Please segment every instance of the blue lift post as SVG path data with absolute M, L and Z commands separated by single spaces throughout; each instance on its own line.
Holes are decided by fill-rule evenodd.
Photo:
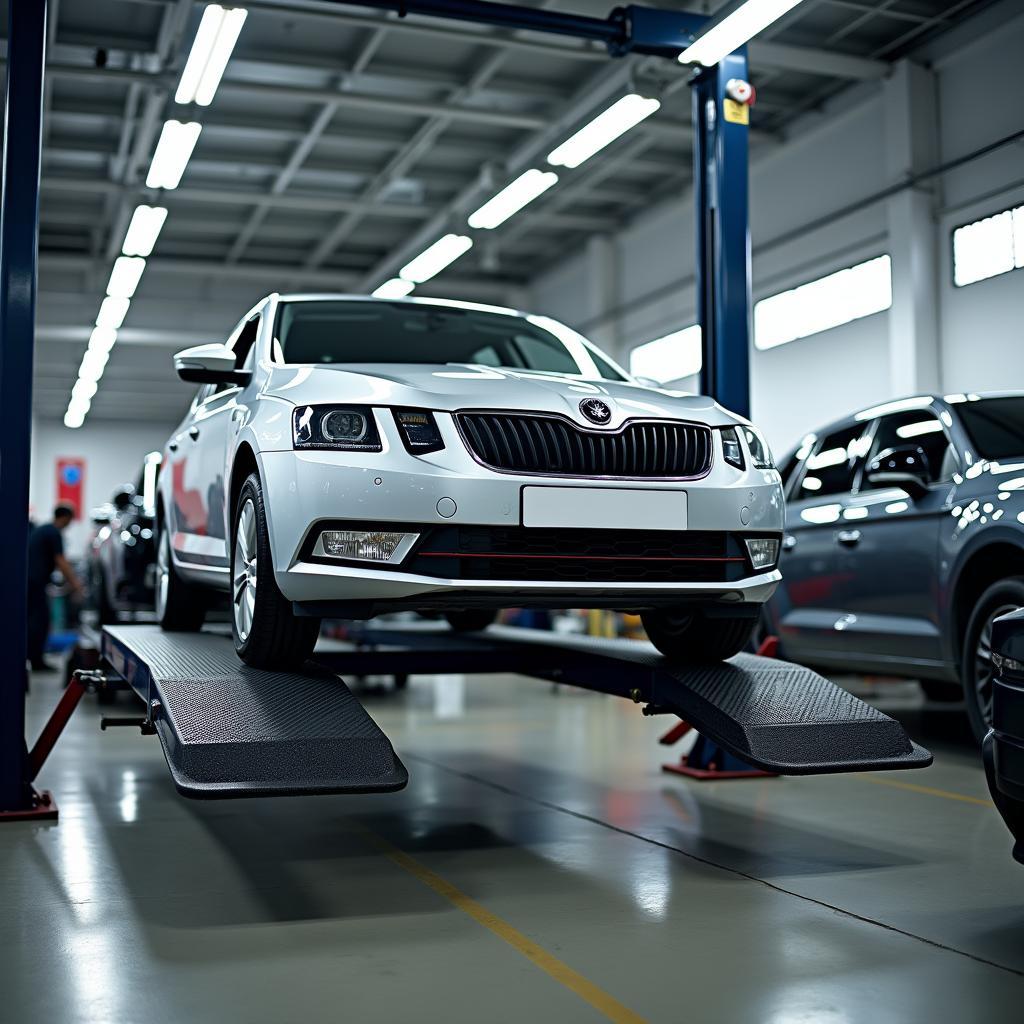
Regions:
M 5 140 L 16 143 L 5 146 L 0 231 L 0 436 L 4 440 L 0 472 L 0 534 L 8 539 L 8 554 L 0 582 L 0 604 L 7 617 L 8 633 L 0 647 L 0 813 L 31 811 L 35 800 L 26 769 L 25 737 L 26 561 L 24 539 L 28 504 L 32 369 L 38 237 L 38 210 L 43 74 L 45 55 L 46 0 L 13 0 L 9 5 L 8 64 Z M 746 78 L 746 55 L 741 51 L 698 73 L 694 83 L 698 312 L 704 340 L 703 390 L 743 416 L 749 414 L 750 262 L 747 199 L 747 125 L 724 118 L 727 82 Z M 573 37 L 604 43 L 613 58 L 633 53 L 676 59 L 708 19 L 691 14 L 636 6 L 618 7 L 605 19 L 479 0 L 358 0 L 361 6 Z M 348 6 L 355 0 L 333 0 Z
M 46 38 L 47 0 L 10 0 L 7 54 L 7 81 L 0 222 L 0 456 L 0 534 L 4 539 L 4 562 L 0 580 L 0 602 L 6 625 L 0 649 L 0 813 L 32 811 L 36 798 L 28 779 L 25 741 L 27 533 L 31 420 L 31 400 L 37 270 L 38 222 L 43 79 Z

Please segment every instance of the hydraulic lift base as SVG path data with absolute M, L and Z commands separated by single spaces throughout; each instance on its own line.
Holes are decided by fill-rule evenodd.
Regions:
M 183 795 L 198 798 L 395 791 L 405 785 L 409 776 L 390 742 L 340 678 L 371 674 L 468 672 L 523 674 L 633 699 L 653 712 L 675 714 L 750 769 L 776 774 L 805 774 L 926 767 L 932 755 L 911 742 L 900 724 L 807 668 L 746 654 L 716 666 L 674 666 L 644 643 L 558 635 L 499 626 L 471 636 L 425 623 L 423 627 L 362 629 L 358 645 L 348 649 L 321 648 L 300 672 L 273 672 L 250 669 L 237 660 L 229 637 L 213 633 L 165 634 L 156 626 L 111 626 L 103 632 L 103 657 L 146 702 L 150 722 L 162 745 L 175 784 Z

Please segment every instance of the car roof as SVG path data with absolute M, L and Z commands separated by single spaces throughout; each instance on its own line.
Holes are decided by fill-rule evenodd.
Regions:
M 443 306 L 460 309 L 465 309 L 526 318 L 529 314 L 524 311 L 506 307 L 454 299 L 407 296 L 399 298 L 387 298 L 361 294 L 337 293 L 288 293 L 271 296 L 282 302 L 324 301 L 343 301 L 434 306 Z

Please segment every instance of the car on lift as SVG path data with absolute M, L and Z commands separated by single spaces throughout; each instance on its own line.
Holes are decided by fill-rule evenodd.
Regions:
M 162 456 L 158 451 L 147 455 L 135 483 L 126 484 L 115 493 L 109 503 L 95 510 L 92 519 L 97 528 L 88 552 L 88 577 L 91 601 L 103 624 L 112 623 L 141 611 L 152 611 L 155 605 L 156 577 L 155 507 L 156 499 L 156 483 Z
M 782 657 L 825 669 L 916 678 L 932 699 L 964 699 L 975 735 L 981 740 L 991 721 L 992 677 L 991 636 L 994 619 L 1024 605 L 1024 393 L 920 395 L 867 408 L 808 435 L 781 466 L 787 498 L 786 527 L 780 564 L 785 579 L 765 610 L 766 630 L 778 636 Z
M 425 299 L 391 300 L 331 295 L 271 295 L 242 319 L 225 344 L 196 346 L 174 356 L 180 377 L 204 385 L 167 446 L 158 499 L 158 617 L 165 629 L 195 629 L 202 623 L 209 589 L 230 592 L 235 649 L 250 666 L 282 666 L 303 661 L 313 650 L 322 617 L 365 618 L 400 608 L 442 610 L 455 628 L 483 628 L 503 606 L 612 608 L 639 611 L 654 645 L 672 658 L 714 662 L 741 651 L 780 578 L 776 566 L 783 522 L 782 488 L 765 442 L 754 427 L 707 398 L 642 385 L 576 332 L 549 318 L 475 304 Z

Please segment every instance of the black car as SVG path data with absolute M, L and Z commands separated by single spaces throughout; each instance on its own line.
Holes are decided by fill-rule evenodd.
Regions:
M 991 632 L 996 617 L 1024 606 L 1024 394 L 917 396 L 865 409 L 808 436 L 781 466 L 788 500 L 781 567 L 784 580 L 767 608 L 767 628 L 778 636 L 783 657 L 820 668 L 918 678 L 928 695 L 939 700 L 964 697 L 973 728 L 980 741 L 990 726 L 992 692 Z
M 995 670 L 992 705 L 993 726 L 984 740 L 983 748 L 986 773 L 991 794 L 1015 841 L 1013 857 L 1024 864 L 1024 609 L 998 618 L 993 624 L 992 647 Z
M 114 494 L 110 503 L 92 513 L 97 529 L 90 551 L 89 574 L 91 597 L 102 623 L 113 623 L 125 615 L 153 609 L 155 601 L 156 553 L 154 530 L 156 477 L 161 459 L 160 453 L 151 453 L 146 459 L 135 484 L 127 484 Z

